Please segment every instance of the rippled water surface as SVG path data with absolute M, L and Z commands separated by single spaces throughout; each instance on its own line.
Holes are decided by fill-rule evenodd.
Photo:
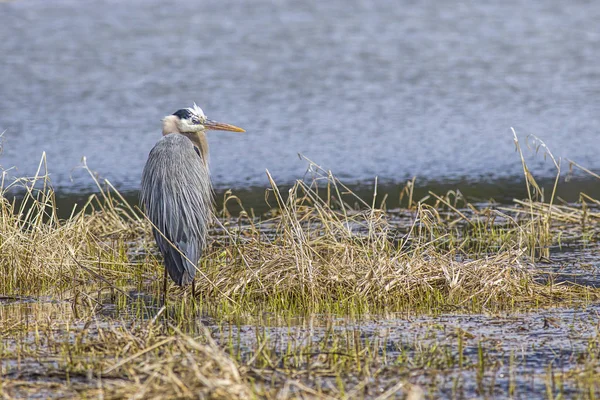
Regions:
M 295 156 L 300 152 L 350 181 L 364 181 L 377 176 L 392 183 L 414 175 L 430 179 L 465 178 L 470 180 L 513 177 L 522 173 L 513 144 L 511 126 L 523 137 L 533 133 L 543 138 L 558 156 L 570 157 L 589 167 L 600 167 L 598 136 L 600 132 L 600 4 L 588 1 L 502 2 L 387 2 L 331 0 L 326 2 L 213 0 L 141 1 L 18 0 L 0 3 L 0 131 L 5 130 L 2 167 L 17 166 L 17 175 L 34 173 L 42 151 L 47 152 L 54 183 L 66 190 L 81 190 L 92 185 L 88 176 L 73 170 L 85 155 L 91 167 L 122 188 L 137 189 L 146 155 L 160 135 L 160 117 L 197 101 L 211 118 L 245 127 L 248 134 L 210 133 L 213 178 L 218 187 L 265 185 L 264 169 L 269 169 L 280 183 L 301 177 L 306 165 Z M 551 164 L 538 156 L 535 162 L 547 176 L 552 173 Z

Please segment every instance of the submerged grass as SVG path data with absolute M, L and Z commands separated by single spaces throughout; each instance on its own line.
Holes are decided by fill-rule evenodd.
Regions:
M 26 397 L 34 392 L 85 397 L 200 398 L 347 398 L 366 397 L 384 399 L 400 393 L 407 398 L 422 398 L 425 392 L 438 393 L 436 374 L 448 369 L 454 382 L 452 396 L 466 385 L 461 379 L 474 379 L 479 395 L 495 395 L 495 373 L 512 361 L 483 342 L 467 345 L 471 334 L 457 328 L 450 343 L 414 341 L 394 348 L 394 357 L 388 357 L 386 338 L 366 339 L 359 330 L 325 329 L 319 341 L 310 335 L 280 347 L 257 322 L 254 344 L 242 345 L 241 322 L 266 312 L 275 312 L 291 332 L 296 329 L 285 321 L 300 315 L 322 314 L 354 317 L 403 311 L 404 315 L 519 311 L 542 307 L 588 303 L 600 297 L 599 289 L 566 282 L 548 269 L 538 269 L 538 263 L 549 260 L 551 247 L 570 240 L 596 241 L 600 203 L 582 194 L 581 205 L 556 204 L 554 193 L 546 200 L 523 160 L 529 198 L 510 207 L 470 204 L 459 192 L 433 193 L 421 201 L 413 198 L 414 179 L 401 191 L 408 201 L 405 209 L 388 211 L 375 183 L 372 200 L 360 199 L 330 173 L 309 162 L 311 179 L 299 181 L 284 194 L 268 172 L 269 186 L 266 197 L 273 210 L 258 219 L 230 192 L 223 198 L 207 250 L 198 267 L 197 300 L 181 289 L 170 290 L 168 308 L 159 308 L 162 268 L 147 221 L 136 205 L 128 204 L 109 181 L 102 185 L 90 174 L 100 189 L 66 219 L 59 219 L 43 157 L 36 176 L 3 185 L 0 190 L 0 326 L 1 396 Z M 596 391 L 597 343 L 590 338 L 589 351 L 581 354 L 581 369 L 558 375 L 549 365 L 547 393 L 558 393 L 556 380 L 565 379 L 581 385 L 593 395 Z M 47 300 L 47 313 L 42 307 L 25 315 L 8 311 L 8 303 L 26 304 Z M 209 332 L 200 321 L 208 316 L 220 332 Z M 227 210 L 233 201 L 243 210 L 235 217 Z M 22 201 L 9 200 L 16 189 L 25 194 Z M 509 378 L 507 392 L 515 391 Z

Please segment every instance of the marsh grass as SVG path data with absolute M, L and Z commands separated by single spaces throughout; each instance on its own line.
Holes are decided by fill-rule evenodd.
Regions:
M 520 304 L 537 306 L 578 297 L 595 298 L 596 290 L 541 283 L 532 259 L 523 256 L 547 256 L 550 218 L 563 219 L 567 212 L 551 203 L 531 202 L 509 210 L 476 208 L 464 201 L 459 211 L 456 192 L 443 195 L 431 194 L 434 203 L 417 202 L 409 212 L 410 223 L 395 225 L 390 213 L 373 207 L 377 200 L 376 188 L 370 204 L 357 197 L 330 173 L 311 163 L 312 180 L 298 182 L 284 194 L 268 173 L 270 188 L 267 199 L 273 206 L 272 216 L 261 220 L 251 219 L 243 208 L 237 219 L 229 218 L 216 221 L 212 242 L 199 266 L 198 290 L 201 302 L 224 305 L 227 309 L 254 310 L 259 306 L 277 310 L 348 312 L 366 313 L 383 309 L 433 311 L 447 307 L 462 307 L 472 310 L 510 308 Z M 0 265 L 0 289 L 4 295 L 78 297 L 100 289 L 123 292 L 124 288 L 135 287 L 157 295 L 162 267 L 154 248 L 148 222 L 135 206 L 126 203 L 108 181 L 102 187 L 98 182 L 99 194 L 93 195 L 66 220 L 59 220 L 43 159 L 38 174 L 30 180 L 21 180 L 4 189 L 3 194 L 19 185 L 26 193 L 18 208 L 3 195 L 1 208 Z M 223 201 L 222 215 L 227 215 L 227 204 L 240 200 L 230 194 Z M 586 210 L 587 221 L 596 214 Z
M 312 343 L 310 336 L 283 350 L 256 324 L 256 344 L 244 350 L 234 337 L 216 343 L 200 321 L 208 315 L 218 325 L 271 311 L 284 319 L 317 313 L 355 317 L 392 312 L 435 315 L 445 312 L 499 312 L 588 303 L 599 298 L 600 290 L 557 280 L 555 274 L 536 266 L 550 257 L 550 247 L 573 238 L 594 242 L 600 215 L 597 201 L 582 194 L 580 205 L 557 204 L 554 196 L 561 164 L 551 157 L 558 169 L 553 194 L 546 199 L 522 158 L 529 198 L 510 207 L 470 204 L 457 190 L 416 200 L 413 195 L 414 179 L 400 192 L 407 200 L 407 209 L 388 211 L 375 183 L 372 199 L 361 199 L 329 172 L 309 161 L 308 175 L 284 193 L 268 172 L 269 188 L 265 196 L 273 210 L 257 219 L 231 191 L 222 199 L 206 253 L 198 266 L 197 299 L 191 299 L 186 290 L 171 288 L 167 308 L 159 308 L 162 268 L 147 221 L 136 205 L 128 204 L 110 182 L 101 183 L 83 162 L 99 191 L 73 210 L 68 219 L 59 219 L 44 156 L 34 177 L 3 184 L 0 193 L 0 302 L 21 304 L 30 301 L 51 301 L 51 311 L 12 315 L 0 307 L 2 376 L 0 394 L 16 398 L 39 390 L 83 397 L 182 397 L 248 398 L 252 397 L 387 398 L 398 392 L 421 399 L 424 390 L 410 378 L 413 371 L 474 370 L 480 393 L 494 393 L 494 379 L 490 380 L 490 366 L 507 361 L 487 354 L 484 344 L 477 344 L 475 356 L 463 354 L 469 335 L 460 330 L 453 345 L 409 343 L 392 362 L 385 354 L 385 338 L 367 341 L 356 331 L 327 331 L 325 338 Z M 592 378 L 595 352 L 589 351 L 582 374 L 563 378 L 578 381 L 587 389 L 596 391 Z M 236 217 L 227 210 L 233 202 L 242 210 Z M 549 370 L 551 394 L 556 386 L 555 371 Z M 432 375 L 426 386 L 436 394 L 436 378 Z M 9 200 L 16 189 L 24 195 L 22 201 Z M 46 378 L 37 379 L 35 364 Z
M 69 296 L 87 284 L 116 286 L 124 280 L 147 273 L 148 269 L 143 262 L 136 261 L 127 253 L 130 248 L 129 241 L 138 239 L 145 231 L 145 227 L 125 209 L 126 205 L 116 203 L 115 199 L 107 196 L 119 193 L 102 191 L 102 199 L 93 194 L 85 205 L 72 212 L 70 219 L 58 220 L 54 195 L 45 166 L 45 157 L 43 157 L 36 175 L 29 179 L 20 179 L 0 190 L 0 291 L 5 295 L 24 295 L 43 296 L 54 295 Z M 19 202 L 7 200 L 15 189 L 23 193 L 23 199 Z
M 10 312 L 10 305 L 0 315 L 3 324 L 0 333 L 3 345 L 0 349 L 0 355 L 3 360 L 15 360 L 1 363 L 4 382 L 0 387 L 0 393 L 9 398 L 13 397 L 46 396 L 55 393 L 70 397 L 88 397 L 123 398 L 133 397 L 154 398 L 188 398 L 192 397 L 215 398 L 250 398 L 249 386 L 242 380 L 237 366 L 206 333 L 193 337 L 186 335 L 174 327 L 166 327 L 158 322 L 161 312 L 157 313 L 152 320 L 128 320 L 121 323 L 110 322 L 95 312 L 94 307 L 85 307 L 84 315 L 76 316 L 67 304 L 52 305 L 47 304 L 26 315 Z M 91 387 L 89 381 L 96 382 Z

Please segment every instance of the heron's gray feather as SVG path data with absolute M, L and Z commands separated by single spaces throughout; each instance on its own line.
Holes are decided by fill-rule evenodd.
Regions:
M 165 136 L 159 140 L 150 153 L 142 175 L 140 198 L 149 219 L 192 263 L 197 263 L 205 247 L 208 225 L 212 216 L 212 191 L 208 167 L 190 140 L 183 135 L 174 133 Z M 167 271 L 177 285 L 186 285 L 192 281 L 196 272 L 195 266 L 185 259 L 156 229 L 154 235 L 159 248 L 163 255 Z

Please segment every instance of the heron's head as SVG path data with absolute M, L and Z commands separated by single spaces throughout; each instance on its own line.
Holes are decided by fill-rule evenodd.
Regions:
M 170 133 L 193 134 L 203 133 L 207 130 L 217 130 L 237 132 L 245 132 L 244 129 L 228 124 L 218 122 L 208 119 L 207 118 L 201 108 L 194 103 L 193 107 L 178 110 L 173 114 L 168 116 L 163 119 L 163 134 L 165 135 Z

